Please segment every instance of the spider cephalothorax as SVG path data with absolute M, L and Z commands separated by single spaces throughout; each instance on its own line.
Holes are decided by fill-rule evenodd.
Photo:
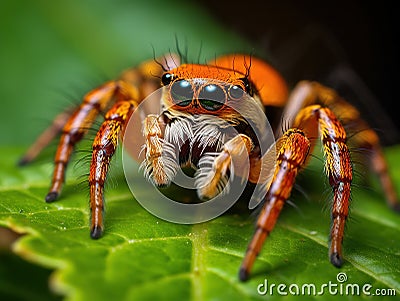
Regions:
M 59 115 L 50 129 L 44 133 L 22 159 L 22 163 L 30 162 L 57 133 L 62 132 L 55 159 L 53 179 L 46 201 L 55 201 L 59 195 L 65 178 L 65 171 L 75 144 L 82 139 L 100 112 L 105 114 L 105 118 L 94 139 L 89 178 L 91 219 L 91 237 L 96 239 L 103 235 L 104 186 L 110 162 L 120 138 L 125 137 L 128 122 L 145 98 L 161 87 L 161 96 L 156 99 L 159 113 L 145 115 L 142 120 L 144 145 L 139 147 L 144 153 L 142 167 L 147 178 L 158 186 L 167 186 L 173 180 L 179 168 L 185 165 L 195 169 L 196 187 L 200 198 L 209 199 L 220 193 L 227 182 L 234 155 L 246 153 L 249 163 L 248 182 L 264 186 L 266 192 L 254 235 L 248 247 L 239 274 L 241 280 L 247 279 L 253 264 L 266 238 L 272 230 L 285 203 L 291 192 L 297 174 L 306 164 L 316 143 L 315 137 L 320 137 L 325 158 L 325 171 L 333 192 L 329 256 L 332 264 L 339 267 L 343 263 L 342 242 L 348 211 L 353 174 L 345 124 L 351 122 L 354 132 L 363 132 L 352 139 L 352 143 L 370 151 L 372 169 L 378 174 L 389 205 L 398 211 L 400 207 L 376 133 L 367 127 L 356 109 L 339 96 L 335 91 L 315 82 L 301 81 L 289 95 L 285 82 L 277 72 L 262 60 L 244 55 L 225 55 L 205 65 L 193 64 L 177 65 L 178 59 L 171 55 L 162 58 L 162 63 L 155 61 L 146 62 L 123 73 L 118 80 L 110 81 L 87 94 L 79 107 Z M 275 164 L 269 166 L 270 172 L 263 172 L 272 153 L 263 150 L 264 141 L 272 131 L 276 141 L 274 152 Z M 270 131 L 265 117 L 277 112 L 281 112 Z

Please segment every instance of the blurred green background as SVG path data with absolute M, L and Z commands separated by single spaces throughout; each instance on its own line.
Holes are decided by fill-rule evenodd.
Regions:
M 183 49 L 187 48 L 189 55 L 196 58 L 200 50 L 203 58 L 210 58 L 220 53 L 235 51 L 251 51 L 251 47 L 235 33 L 225 30 L 201 8 L 187 1 L 137 1 L 125 0 L 109 1 L 87 0 L 51 1 L 8 0 L 0 2 L 0 93 L 2 114 L 0 120 L 1 136 L 0 145 L 28 145 L 50 122 L 56 114 L 72 103 L 77 104 L 84 93 L 107 79 L 115 78 L 123 70 L 153 56 L 153 48 L 156 55 L 160 55 L 175 50 L 176 39 Z

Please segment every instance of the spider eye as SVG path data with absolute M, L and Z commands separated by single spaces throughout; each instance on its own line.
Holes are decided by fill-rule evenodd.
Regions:
M 240 99 L 244 95 L 244 91 L 243 90 L 240 86 L 236 85 L 234 85 L 229 88 L 229 95 L 232 100 L 236 100 Z
M 245 78 L 241 78 L 242 83 L 243 82 L 245 89 L 246 92 L 251 96 L 253 96 L 254 92 L 253 87 L 251 83 L 248 79 L 247 77 L 243 77 Z
M 226 96 L 225 92 L 220 86 L 213 84 L 209 84 L 202 88 L 199 94 L 199 101 L 202 107 L 207 110 L 211 111 L 215 111 L 219 109 L 223 106 L 226 101 Z
M 169 85 L 171 82 L 173 78 L 173 74 L 169 73 L 164 73 L 162 76 L 161 80 L 164 86 Z
M 185 80 L 178 80 L 173 83 L 170 90 L 172 101 L 177 105 L 183 107 L 188 105 L 192 102 L 193 96 L 193 89 L 189 81 Z

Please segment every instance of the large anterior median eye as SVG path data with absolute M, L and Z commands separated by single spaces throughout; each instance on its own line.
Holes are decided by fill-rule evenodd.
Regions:
M 210 84 L 205 86 L 204 86 L 201 90 L 198 98 L 201 105 L 204 109 L 211 111 L 215 111 L 219 109 L 225 104 L 226 100 L 226 94 L 224 90 L 219 86 L 214 84 Z
M 192 102 L 193 96 L 193 90 L 192 86 L 189 81 L 185 80 L 176 80 L 172 85 L 170 89 L 172 100 L 175 104 L 182 107 L 187 106 Z

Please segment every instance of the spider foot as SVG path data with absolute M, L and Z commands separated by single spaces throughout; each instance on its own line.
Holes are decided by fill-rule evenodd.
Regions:
M 46 195 L 45 200 L 48 203 L 55 201 L 58 197 L 59 193 L 57 192 L 50 192 Z
M 334 266 L 339 268 L 341 267 L 343 263 L 343 259 L 341 255 L 339 253 L 335 252 L 330 255 L 330 261 Z
M 392 210 L 396 212 L 396 213 L 400 213 L 400 203 L 396 203 L 391 206 Z
M 248 271 L 244 268 L 242 268 L 244 267 L 240 268 L 239 273 L 239 280 L 243 282 L 247 281 L 249 277 L 249 275 Z
M 17 166 L 21 167 L 24 166 L 28 165 L 31 161 L 31 160 L 25 157 L 23 157 L 17 162 Z
M 91 230 L 90 235 L 92 239 L 98 239 L 102 236 L 103 232 L 103 228 L 100 226 L 94 226 Z

